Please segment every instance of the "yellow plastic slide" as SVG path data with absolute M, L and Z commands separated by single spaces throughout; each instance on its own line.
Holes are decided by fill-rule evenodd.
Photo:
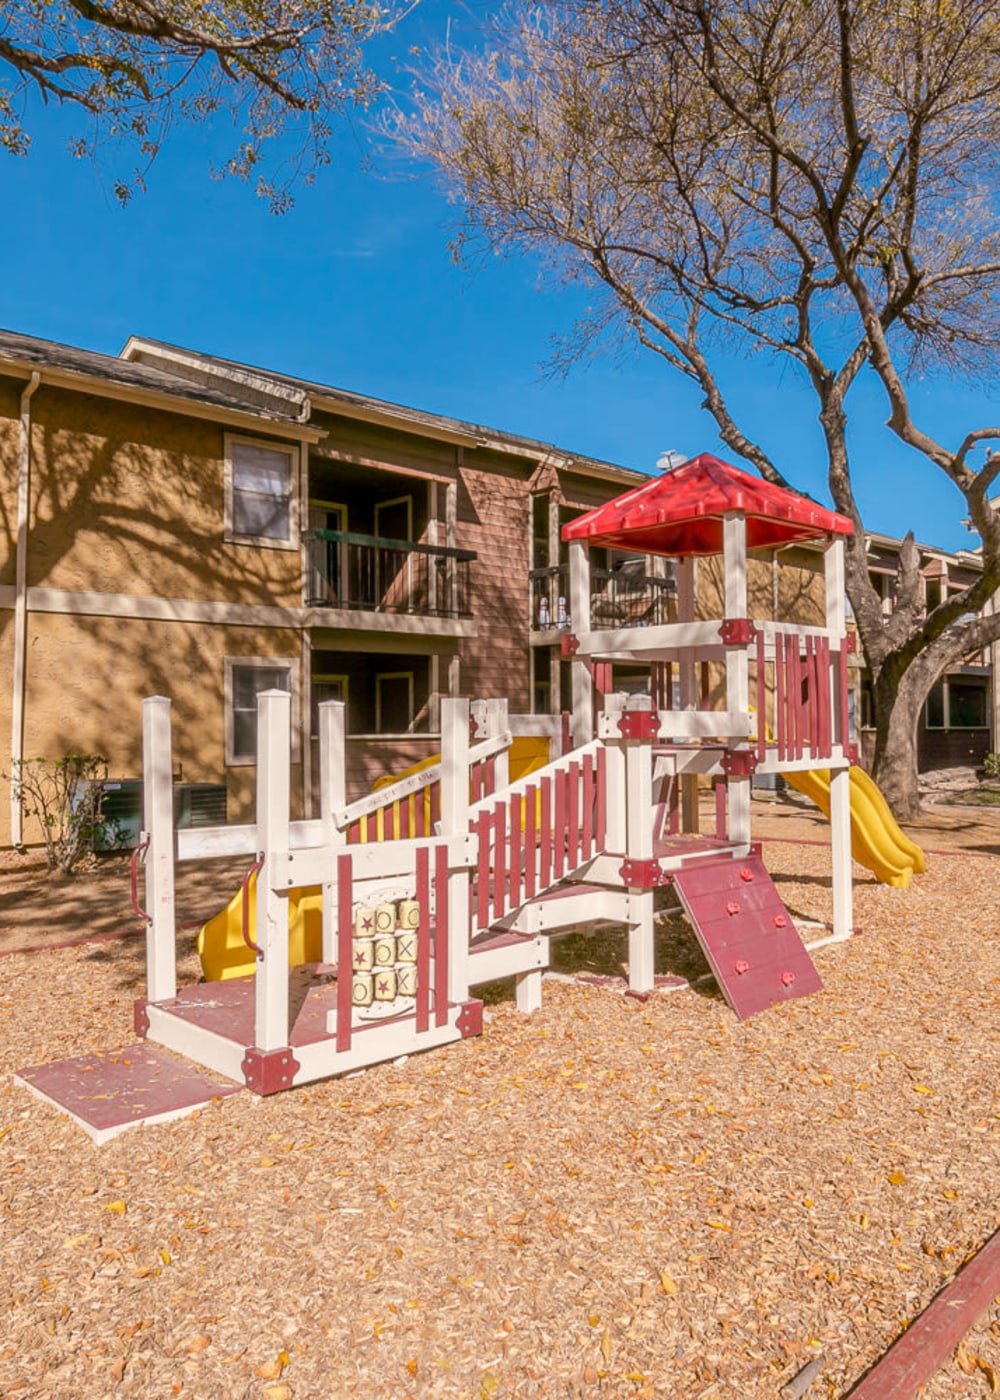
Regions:
M 203 925 L 198 933 L 197 948 L 206 981 L 221 981 L 252 974 L 256 964 L 255 953 L 246 946 L 243 937 L 243 892 L 240 888 L 223 910 Z M 322 916 L 321 887 L 315 886 L 294 889 L 289 892 L 289 966 L 320 961 L 322 957 Z M 248 929 L 252 940 L 256 936 L 256 874 L 249 883 Z
M 901 831 L 878 786 L 863 769 L 853 765 L 849 770 L 852 849 L 853 858 L 873 872 L 878 880 L 899 888 L 907 888 L 914 874 L 927 868 L 923 851 Z M 829 820 L 830 812 L 830 774 L 828 768 L 803 772 L 786 772 L 782 775 L 788 783 L 811 799 Z
M 197 948 L 206 981 L 220 981 L 253 974 L 256 957 L 243 940 L 243 895 L 241 887 L 221 911 L 202 926 L 198 933 Z M 291 966 L 320 961 L 322 956 L 322 907 L 320 886 L 293 889 L 289 893 L 289 962 Z M 510 751 L 509 776 L 511 783 L 544 766 L 549 760 L 549 744 L 546 738 L 514 737 Z M 412 765 L 400 774 L 379 778 L 373 786 L 374 792 L 440 761 L 436 755 Z M 253 939 L 256 926 L 255 875 L 249 885 L 248 928 Z M 381 811 L 378 815 L 377 840 L 385 839 Z M 424 794 L 413 794 L 408 801 L 424 800 Z

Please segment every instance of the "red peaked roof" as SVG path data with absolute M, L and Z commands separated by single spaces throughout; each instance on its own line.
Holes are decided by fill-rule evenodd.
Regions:
M 564 525 L 564 540 L 582 539 L 592 544 L 661 555 L 680 556 L 722 554 L 722 517 L 735 512 L 746 516 L 748 549 L 766 548 L 853 532 L 852 521 L 790 490 L 780 488 L 708 454 L 702 454 Z

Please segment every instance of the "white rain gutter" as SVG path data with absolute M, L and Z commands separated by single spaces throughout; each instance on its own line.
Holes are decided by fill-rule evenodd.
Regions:
M 23 809 L 14 779 L 23 758 L 26 681 L 27 621 L 27 565 L 31 472 L 31 413 L 30 402 L 41 381 L 40 373 L 34 370 L 21 395 L 20 406 L 16 539 L 11 741 L 10 749 L 11 771 L 10 798 L 10 844 L 15 847 L 23 845 Z

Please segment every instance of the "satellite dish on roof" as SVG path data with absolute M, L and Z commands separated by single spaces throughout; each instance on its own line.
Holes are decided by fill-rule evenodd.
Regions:
M 686 455 L 674 449 L 668 449 L 659 455 L 656 461 L 656 469 L 662 473 L 673 470 L 682 465 L 688 460 Z

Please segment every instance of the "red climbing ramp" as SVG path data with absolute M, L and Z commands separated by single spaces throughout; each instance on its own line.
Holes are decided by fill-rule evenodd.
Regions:
M 821 980 L 759 855 L 753 852 L 747 858 L 702 861 L 673 873 L 673 882 L 726 1001 L 742 1021 L 776 1003 L 803 997 L 823 989 Z

